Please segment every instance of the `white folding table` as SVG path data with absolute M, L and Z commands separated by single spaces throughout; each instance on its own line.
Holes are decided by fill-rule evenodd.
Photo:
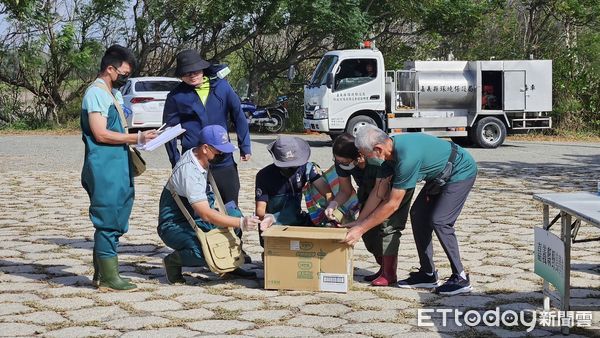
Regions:
M 559 309 L 562 311 L 573 311 L 580 310 L 584 311 L 599 310 L 590 306 L 579 306 L 575 307 L 570 305 L 570 283 L 571 243 L 595 241 L 600 240 L 600 238 L 577 239 L 577 235 L 581 225 L 582 221 L 593 226 L 600 228 L 600 195 L 588 192 L 574 192 L 570 193 L 556 193 L 534 194 L 533 198 L 543 203 L 543 229 L 549 231 L 553 224 L 561 219 L 561 235 L 559 236 L 564 245 L 565 268 L 564 273 L 564 285 L 565 291 L 562 295 L 559 291 L 556 297 L 550 290 L 548 281 L 544 280 L 543 290 L 544 300 L 544 311 L 549 311 L 551 299 L 556 301 L 560 304 Z M 553 207 L 561 211 L 551 222 L 549 216 L 549 207 Z M 562 333 L 568 334 L 569 330 L 569 326 L 561 326 Z M 573 223 L 571 219 L 576 219 Z

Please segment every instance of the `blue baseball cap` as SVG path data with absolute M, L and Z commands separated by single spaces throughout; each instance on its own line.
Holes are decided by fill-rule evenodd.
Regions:
M 210 125 L 205 127 L 200 131 L 199 140 L 201 144 L 207 144 L 211 146 L 224 153 L 233 153 L 237 148 L 230 142 L 228 133 L 222 126 L 218 125 Z

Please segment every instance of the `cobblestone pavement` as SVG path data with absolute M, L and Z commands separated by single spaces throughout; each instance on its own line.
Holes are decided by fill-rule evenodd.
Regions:
M 591 190 L 599 171 L 597 158 L 590 157 L 589 163 L 576 168 L 560 165 L 518 165 L 491 163 L 483 165 L 475 187 L 456 226 L 464 261 L 476 290 L 470 295 L 442 297 L 423 291 L 371 287 L 360 277 L 375 269 L 375 263 L 360 242 L 355 249 L 355 284 L 348 294 L 267 291 L 262 289 L 261 280 L 220 279 L 205 270 L 186 270 L 186 286 L 172 286 L 165 283 L 161 260 L 170 250 L 162 244 L 155 231 L 159 194 L 170 171 L 163 169 L 151 169 L 137 180 L 135 204 L 128 233 L 120 243 L 121 273 L 134 279 L 139 288 L 132 292 L 99 292 L 91 286 L 91 253 L 93 229 L 87 215 L 88 199 L 79 183 L 79 167 L 67 172 L 11 171 L 0 174 L 0 336 L 120 336 L 124 337 L 218 335 L 263 336 L 307 336 L 324 335 L 344 337 L 377 336 L 408 336 L 412 337 L 447 336 L 473 337 L 486 335 L 514 337 L 525 336 L 524 327 L 475 327 L 457 326 L 451 318 L 444 326 L 442 314 L 433 315 L 432 326 L 417 326 L 417 309 L 452 308 L 483 311 L 499 307 L 503 310 L 539 309 L 542 302 L 540 278 L 533 273 L 533 227 L 541 224 L 541 206 L 532 200 L 531 192 Z M 592 303 L 600 310 L 600 242 L 574 244 L 572 277 L 574 304 Z M 417 265 L 417 256 L 409 225 L 402 238 L 398 270 L 399 276 L 404 276 Z M 243 169 L 242 174 L 241 209 L 248 213 L 252 211 L 255 169 Z M 594 312 L 591 327 L 573 329 L 574 334 L 585 336 L 600 336 L 600 312 Z M 261 262 L 257 234 L 245 234 L 246 248 L 255 262 Z M 436 240 L 435 255 L 441 278 L 449 276 L 449 264 Z M 529 334 L 533 336 L 559 335 L 559 329 L 538 326 Z M 580 231 L 581 236 L 599 237 L 599 231 L 586 227 Z M 262 275 L 262 263 L 246 265 Z

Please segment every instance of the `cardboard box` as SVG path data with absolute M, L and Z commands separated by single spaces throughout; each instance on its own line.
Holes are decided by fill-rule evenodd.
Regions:
M 347 229 L 343 228 L 330 228 L 287 226 L 274 226 L 262 233 L 265 243 L 264 269 L 265 279 L 265 289 L 300 290 L 309 291 L 348 292 L 352 284 L 353 277 L 352 254 L 352 247 L 339 243 L 346 237 Z

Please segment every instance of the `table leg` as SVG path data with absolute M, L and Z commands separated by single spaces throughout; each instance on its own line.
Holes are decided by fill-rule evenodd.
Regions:
M 544 312 L 549 312 L 550 310 L 550 299 L 549 295 L 550 291 L 548 280 L 547 282 L 544 278 L 543 283 L 543 308 Z M 549 208 L 548 204 L 543 204 L 543 229 L 547 230 L 549 225 Z
M 563 241 L 565 250 L 564 257 L 565 257 L 564 276 L 564 294 L 561 298 L 561 310 L 566 317 L 570 307 L 570 277 L 571 255 L 571 215 L 561 211 L 561 237 Z M 562 326 L 561 330 L 563 334 L 569 334 L 569 326 Z

